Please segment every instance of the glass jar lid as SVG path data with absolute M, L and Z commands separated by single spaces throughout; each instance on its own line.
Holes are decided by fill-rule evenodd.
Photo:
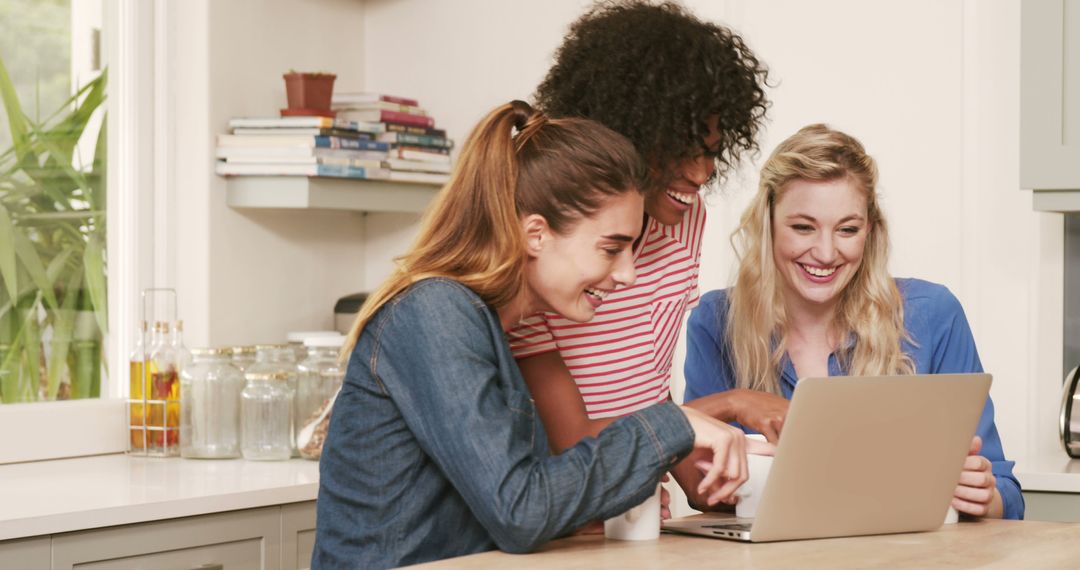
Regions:
M 189 350 L 193 356 L 227 356 L 231 355 L 233 349 L 226 347 L 196 347 Z
M 286 372 L 257 372 L 246 372 L 244 377 L 248 380 L 265 381 L 280 381 L 289 380 L 290 374 Z

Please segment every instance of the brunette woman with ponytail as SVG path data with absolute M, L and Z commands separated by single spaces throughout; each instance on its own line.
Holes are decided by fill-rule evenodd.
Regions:
M 736 429 L 667 401 L 613 423 L 599 434 L 553 457 L 542 423 L 503 332 L 536 311 L 551 311 L 578 322 L 590 320 L 609 291 L 635 281 L 631 245 L 641 232 L 643 167 L 633 146 L 619 134 L 586 119 L 550 119 L 519 100 L 496 108 L 479 123 L 463 148 L 456 171 L 427 214 L 418 238 L 392 275 L 363 306 L 347 342 L 348 372 L 337 399 L 321 461 L 317 537 L 312 564 L 314 568 L 399 566 L 495 549 L 525 553 L 588 522 L 620 514 L 651 496 L 665 470 L 696 447 L 712 457 L 700 489 L 715 503 L 729 498 L 746 477 L 745 454 L 750 443 Z

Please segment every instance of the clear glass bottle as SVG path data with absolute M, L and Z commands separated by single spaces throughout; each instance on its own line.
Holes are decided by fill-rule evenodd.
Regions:
M 196 348 L 191 351 L 193 361 L 181 371 L 181 421 L 180 444 L 181 456 L 187 458 L 234 458 L 240 456 L 240 410 L 241 394 L 245 386 L 244 375 L 231 362 L 231 348 Z
M 185 345 L 183 339 L 183 334 L 184 324 L 182 320 L 177 320 L 173 328 L 173 334 L 171 340 L 171 345 L 176 355 L 177 360 L 178 372 L 182 373 L 183 369 L 192 362 L 192 353 Z
M 147 445 L 145 407 L 146 392 L 145 387 L 147 382 L 145 365 L 147 357 L 146 343 L 148 331 L 148 324 L 145 320 L 140 322 L 140 328 L 136 335 L 134 347 L 129 356 L 129 450 L 136 453 L 145 453 Z
M 247 346 L 237 346 L 232 348 L 232 363 L 236 366 L 243 372 L 256 361 L 256 347 L 252 345 Z
M 169 323 L 156 322 L 154 326 L 154 337 L 147 362 L 148 376 L 146 389 L 147 395 L 147 419 L 146 426 L 149 443 L 147 450 L 149 454 L 160 456 L 173 456 L 179 454 L 180 393 L 177 354 L 172 344 Z
M 309 356 L 298 364 L 296 405 L 295 409 L 298 426 L 304 426 L 312 417 L 320 412 L 323 406 L 339 388 L 344 378 L 345 369 L 338 361 L 338 356 L 345 339 L 341 336 L 309 337 L 304 342 Z
M 247 383 L 241 394 L 242 454 L 246 460 L 287 460 L 292 456 L 293 448 L 292 423 L 294 391 L 289 385 L 289 374 L 282 372 L 261 372 L 249 370 L 245 375 Z

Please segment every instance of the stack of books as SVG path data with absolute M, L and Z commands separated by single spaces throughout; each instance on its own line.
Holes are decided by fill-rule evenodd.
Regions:
M 375 141 L 388 144 L 387 157 L 382 165 L 389 171 L 389 180 L 444 183 L 449 179 L 453 141 L 447 138 L 445 130 L 435 127 L 435 120 L 419 105 L 418 100 L 383 94 L 362 92 L 358 93 L 334 93 L 331 106 L 337 113 L 337 118 L 344 121 L 382 125 L 382 132 L 375 135 Z
M 290 116 L 261 118 L 234 118 L 229 123 L 232 134 L 218 135 L 216 155 L 218 159 L 216 173 L 227 176 L 313 176 L 370 179 L 390 179 L 390 173 L 385 163 L 389 157 L 390 144 L 375 139 L 386 130 L 381 123 L 348 121 L 315 116 Z

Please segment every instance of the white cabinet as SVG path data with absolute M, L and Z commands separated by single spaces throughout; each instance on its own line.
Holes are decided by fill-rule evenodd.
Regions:
M 315 525 L 315 501 L 298 503 L 127 525 L 0 542 L 0 568 L 71 570 L 201 569 L 206 570 L 301 570 L 309 567 L 314 543 Z
M 1021 5 L 1021 113 L 1020 180 L 1022 188 L 1035 190 L 1034 205 L 1036 210 L 1057 211 L 1080 211 L 1080 0 L 1025 0 Z
M 50 545 L 50 536 L 38 537 L 0 542 L 0 568 L 9 569 L 38 569 L 49 568 L 51 554 Z

